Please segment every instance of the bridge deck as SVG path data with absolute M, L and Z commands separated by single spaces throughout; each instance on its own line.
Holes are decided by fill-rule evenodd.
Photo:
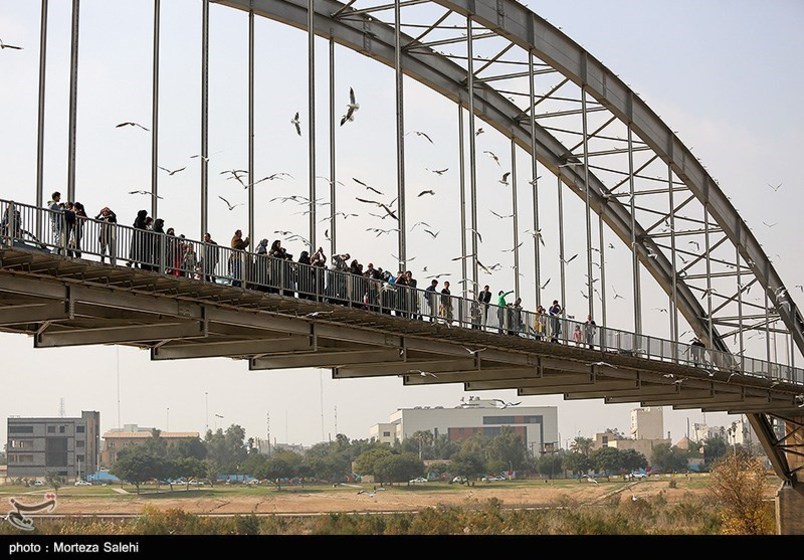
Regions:
M 247 360 L 251 370 L 317 367 L 332 369 L 333 378 L 399 376 L 405 385 L 463 383 L 466 390 L 516 389 L 519 395 L 562 394 L 567 398 L 602 398 L 611 403 L 639 402 L 650 405 L 745 413 L 799 413 L 801 385 L 742 372 L 718 370 L 480 330 L 455 327 L 436 321 L 414 319 L 375 312 L 367 309 L 165 275 L 159 273 L 16 248 L 4 248 L 0 250 L 0 331 L 32 335 L 36 348 L 105 344 L 120 344 L 149 349 L 154 360 L 224 357 Z

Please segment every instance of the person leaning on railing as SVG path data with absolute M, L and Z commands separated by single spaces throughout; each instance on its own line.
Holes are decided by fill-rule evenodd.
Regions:
M 115 235 L 115 225 L 117 222 L 116 214 L 107 207 L 103 207 L 95 219 L 101 222 L 99 230 L 98 239 L 100 246 L 100 251 L 101 263 L 105 262 L 105 256 L 108 255 L 112 264 L 114 263 Z

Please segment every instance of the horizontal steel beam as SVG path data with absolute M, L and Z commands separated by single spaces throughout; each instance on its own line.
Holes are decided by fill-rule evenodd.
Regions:
M 34 335 L 34 348 L 40 348 L 76 346 L 102 344 L 121 344 L 151 341 L 160 341 L 189 338 L 202 338 L 207 336 L 206 323 L 202 321 L 192 321 L 178 324 L 161 324 L 106 328 L 84 329 L 51 333 L 47 332 Z
M 511 379 L 513 383 L 526 379 L 531 379 L 538 376 L 538 371 L 534 368 L 486 368 L 479 370 L 472 370 L 448 372 L 441 373 L 438 377 L 415 375 L 412 374 L 404 375 L 404 385 L 421 385 L 451 383 L 463 383 L 471 381 Z
M 472 351 L 485 362 L 499 362 L 513 365 L 534 366 L 538 365 L 540 358 L 521 352 L 507 351 L 485 348 L 481 345 L 474 344 L 463 346 L 437 340 L 413 338 L 406 337 L 402 343 L 407 351 L 412 351 L 436 354 L 442 356 L 453 356 L 465 358 L 474 355 L 468 350 Z
M 73 315 L 67 302 L 57 302 L 53 303 L 16 306 L 0 308 L 0 326 L 35 323 L 47 321 L 56 321 L 73 319 Z
M 280 352 L 288 352 L 310 350 L 314 349 L 309 337 L 298 336 L 263 340 L 251 340 L 227 342 L 169 345 L 164 345 L 151 349 L 151 360 L 166 360 L 213 357 L 250 356 Z
M 386 362 L 401 361 L 402 357 L 397 350 L 374 350 L 345 351 L 333 352 L 317 352 L 297 354 L 277 355 L 269 357 L 251 358 L 249 365 L 249 370 L 268 370 L 319 367 L 334 368 L 342 365 L 374 363 L 385 365 Z
M 631 398 L 631 402 L 638 402 L 646 396 L 665 395 L 672 395 L 680 393 L 677 385 L 659 386 L 639 387 L 638 383 L 636 388 L 628 388 L 612 390 L 595 390 L 594 386 L 587 391 L 578 392 L 574 391 L 565 397 L 566 400 L 605 398 L 603 397 Z
M 340 367 L 333 369 L 333 378 L 358 378 L 414 374 L 418 373 L 416 370 L 438 374 L 449 372 L 463 372 L 476 367 L 475 361 L 466 359 L 454 359 L 450 360 L 404 362 L 395 364 L 356 365 L 345 367 Z
M 467 382 L 465 385 L 465 390 L 506 389 L 513 389 L 535 387 L 549 387 L 556 388 L 556 393 L 564 392 L 564 388 L 576 385 L 588 384 L 592 382 L 594 378 L 591 374 L 564 374 L 545 377 L 539 377 L 531 379 L 513 380 L 506 379 L 494 381 L 481 381 Z
M 601 398 L 606 394 L 613 391 L 632 390 L 638 385 L 636 381 L 619 380 L 615 381 L 601 381 L 594 383 L 566 386 L 528 387 L 519 388 L 517 393 L 519 396 L 536 395 L 544 395 L 564 393 L 564 398 L 568 400 L 575 397 L 576 391 L 583 391 L 598 390 L 597 398 Z

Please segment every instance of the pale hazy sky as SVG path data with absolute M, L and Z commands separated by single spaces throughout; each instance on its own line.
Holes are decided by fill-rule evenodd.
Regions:
M 528 4 L 614 71 L 658 113 L 701 160 L 747 221 L 790 289 L 804 280 L 797 216 L 804 207 L 798 166 L 804 118 L 799 94 L 804 90 L 804 5 L 796 1 L 691 1 L 568 0 Z M 4 334 L 0 336 L 0 436 L 4 443 L 7 415 L 57 415 L 61 396 L 71 417 L 85 410 L 100 410 L 103 430 L 118 425 L 117 368 L 119 363 L 122 422 L 165 428 L 169 414 L 169 430 L 203 430 L 207 420 L 205 393 L 209 393 L 209 426 L 239 423 L 252 435 L 264 437 L 269 413 L 273 438 L 308 445 L 334 434 L 338 430 L 352 438 L 366 438 L 370 427 L 401 407 L 458 405 L 463 386 L 403 387 L 399 378 L 333 381 L 328 370 L 249 372 L 245 362 L 221 359 L 150 363 L 147 351 L 109 347 L 33 350 L 30 337 Z M 82 0 L 81 5 L 77 197 L 91 213 L 108 204 L 127 225 L 148 202 L 124 193 L 149 186 L 150 137 L 134 129 L 114 129 L 114 124 L 126 120 L 150 123 L 151 1 Z M 261 195 L 254 238 L 274 238 L 273 230 L 306 231 L 306 217 L 293 214 L 300 209 L 267 202 L 273 195 L 306 194 L 306 138 L 298 138 L 288 120 L 298 110 L 306 127 L 306 34 L 271 22 L 257 21 L 257 173 L 291 172 L 296 179 L 272 183 Z M 443 232 L 436 244 L 420 234 L 409 236 L 408 255 L 418 255 L 413 271 L 422 279 L 421 267 L 458 274 L 446 257 L 459 254 L 456 181 L 457 151 L 454 107 L 423 87 L 406 80 L 406 130 L 426 130 L 436 141 L 432 147 L 409 135 L 406 150 L 409 193 L 428 186 L 446 194 L 437 203 L 411 200 L 408 219 L 434 220 Z M 233 230 L 247 225 L 243 206 L 229 213 L 216 198 L 219 194 L 243 203 L 244 195 L 221 178 L 217 171 L 246 166 L 246 15 L 213 4 L 211 11 L 210 154 L 210 229 L 217 242 L 227 244 Z M 23 51 L 0 50 L 0 197 L 33 204 L 35 184 L 39 1 L 1 0 L 0 40 L 25 47 Z M 358 177 L 391 193 L 395 186 L 393 71 L 339 47 L 336 64 L 338 105 L 345 104 L 349 86 L 355 87 L 361 106 L 355 121 L 337 131 L 339 177 Z M 198 161 L 187 158 L 199 152 L 200 3 L 195 0 L 162 1 L 160 164 L 171 169 Z M 70 1 L 50 0 L 45 189 L 66 191 L 66 160 Z M 523 405 L 558 405 L 562 441 L 579 433 L 588 436 L 607 427 L 628 431 L 630 405 L 603 405 L 601 401 L 566 401 L 557 397 L 523 397 Z M 160 217 L 190 237 L 198 238 L 198 168 L 196 163 L 184 173 L 160 178 Z M 340 247 L 364 262 L 391 265 L 395 239 L 366 237 L 367 221 L 339 225 Z M 485 210 L 507 211 L 510 203 L 481 192 L 483 250 L 501 255 L 511 238 Z M 326 42 L 318 42 L 319 142 L 318 174 L 327 174 Z M 667 321 L 649 308 L 667 303 L 655 287 L 644 287 L 646 332 L 667 337 Z M 626 246 L 608 255 L 610 284 L 627 294 L 630 272 L 616 262 L 628 263 Z M 701 412 L 665 409 L 665 426 L 675 441 L 685 433 L 686 421 L 701 422 Z M 631 328 L 629 306 L 609 309 L 611 327 Z M 507 141 L 489 132 L 477 147 L 507 154 Z M 583 232 L 579 202 L 566 200 L 570 227 Z M 524 258 L 523 305 L 532 309 L 532 281 Z M 490 280 L 493 289 L 511 287 L 511 271 L 506 267 Z M 568 289 L 567 309 L 583 315 L 584 301 Z M 342 210 L 362 210 L 350 198 L 361 192 L 349 184 Z M 487 166 L 478 171 L 481 181 L 497 180 L 497 170 Z M 452 167 L 453 173 L 435 179 L 425 168 Z M 512 400 L 514 390 L 472 393 Z M 725 414 L 707 415 L 709 425 L 730 421 Z M 528 174 L 527 158 L 518 155 L 519 168 Z M 800 307 L 804 303 L 801 291 L 791 290 Z M 569 281 L 583 284 L 581 268 Z M 528 206 L 526 194 L 520 193 L 520 208 Z M 584 235 L 572 242 L 582 249 Z M 784 185 L 774 193 L 768 184 Z M 303 248 L 290 244 L 295 256 Z

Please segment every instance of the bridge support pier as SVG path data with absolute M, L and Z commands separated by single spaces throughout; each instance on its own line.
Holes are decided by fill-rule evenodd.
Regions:
M 777 534 L 784 535 L 804 535 L 804 492 L 799 491 L 787 482 L 784 482 L 777 492 L 775 500 L 776 514 Z

